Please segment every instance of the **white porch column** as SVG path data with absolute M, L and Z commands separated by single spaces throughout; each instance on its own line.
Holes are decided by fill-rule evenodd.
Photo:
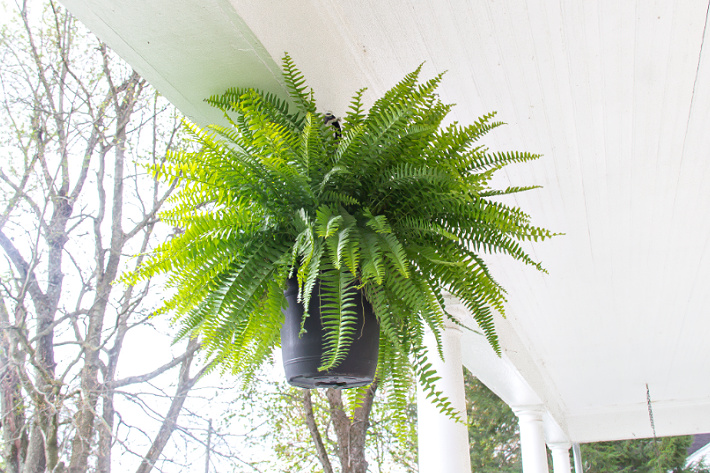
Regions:
M 572 444 L 563 442 L 556 442 L 547 444 L 551 451 L 553 462 L 553 469 L 554 473 L 571 473 L 570 450 Z
M 543 411 L 540 406 L 523 406 L 512 408 L 519 419 L 520 432 L 521 450 L 523 473 L 548 473 L 547 452 L 545 442 L 542 417 Z
M 419 473 L 471 473 L 467 427 L 463 423 L 454 421 L 439 412 L 439 409 L 428 400 L 421 387 L 417 389 Z M 433 334 L 429 333 L 425 336 L 425 342 L 430 354 L 429 360 L 440 378 L 436 384 L 438 390 L 449 399 L 454 408 L 462 413 L 462 419 L 466 420 L 466 410 L 460 341 L 461 331 L 456 327 L 447 327 L 442 336 L 442 347 L 445 361 L 440 360 L 436 347 L 436 342 Z

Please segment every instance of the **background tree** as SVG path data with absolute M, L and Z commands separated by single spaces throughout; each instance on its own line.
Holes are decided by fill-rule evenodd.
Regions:
M 692 436 L 681 436 L 679 437 L 667 437 L 656 439 L 639 439 L 585 444 L 581 446 L 584 471 L 590 473 L 623 472 L 653 473 L 660 472 L 687 473 L 685 472 L 704 473 L 709 471 L 701 466 L 684 467 L 688 449 L 692 443 Z
M 161 230 L 156 215 L 176 184 L 162 184 L 146 175 L 141 165 L 161 163 L 168 151 L 180 145 L 180 118 L 174 108 L 58 5 L 24 1 L 17 8 L 15 21 L 3 27 L 0 42 L 0 86 L 2 90 L 0 117 L 0 345 L 0 387 L 3 470 L 9 472 L 110 472 L 114 464 L 131 465 L 144 473 L 181 457 L 161 455 L 176 430 L 203 455 L 202 439 L 176 424 L 190 392 L 209 364 L 197 358 L 198 342 L 193 340 L 160 353 L 149 350 L 159 335 L 151 330 L 151 280 L 131 288 L 113 284 L 121 272 L 140 263 L 141 258 L 128 258 L 171 236 L 168 229 Z M 141 349 L 139 372 L 119 361 Z M 138 332 L 144 338 L 132 342 Z
M 483 473 L 504 472 L 520 472 L 522 468 L 521 463 L 518 420 L 510 407 L 502 401 L 488 388 L 464 368 L 464 383 L 467 408 L 469 443 L 472 471 Z
M 333 472 L 367 471 L 372 472 L 408 472 L 417 470 L 416 447 L 417 443 L 415 393 L 413 387 L 408 393 L 407 421 L 403 425 L 381 399 L 387 395 L 380 390 L 370 389 L 361 405 L 357 405 L 354 394 L 330 389 L 308 390 L 292 387 L 282 380 L 275 381 L 262 372 L 254 382 L 238 395 L 231 416 L 225 422 L 240 421 L 254 427 L 242 441 L 254 450 L 259 449 L 268 452 L 256 466 L 266 471 Z M 347 432 L 355 432 L 348 443 Z M 259 399 L 259 408 L 254 409 L 254 402 Z

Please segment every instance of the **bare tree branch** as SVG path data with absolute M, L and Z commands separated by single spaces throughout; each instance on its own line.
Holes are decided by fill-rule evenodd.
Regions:
M 310 390 L 304 388 L 302 398 L 305 414 L 305 419 L 310 433 L 316 449 L 317 455 L 325 473 L 333 473 L 333 470 L 319 430 L 313 413 L 313 408 Z
M 27 287 L 35 303 L 44 304 L 46 303 L 46 296 L 40 287 L 36 277 L 29 264 L 25 260 L 10 239 L 0 230 L 0 245 L 8 256 L 24 281 L 27 281 Z
M 198 344 L 197 339 L 191 339 L 189 343 L 190 347 L 188 351 L 193 353 L 184 359 L 181 366 L 178 386 L 163 423 L 148 452 L 135 473 L 149 473 L 152 469 L 176 426 L 178 416 L 187 396 L 188 391 L 192 388 L 199 377 L 199 374 L 191 378 L 189 373 L 192 360 Z
M 119 388 L 134 384 L 147 382 L 159 376 L 174 367 L 183 363 L 187 358 L 191 358 L 199 347 L 199 345 L 192 346 L 184 353 L 158 368 L 146 374 L 129 377 L 114 381 L 109 384 L 109 387 L 113 389 Z

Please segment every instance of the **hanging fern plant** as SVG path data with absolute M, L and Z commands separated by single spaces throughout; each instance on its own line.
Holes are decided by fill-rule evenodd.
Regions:
M 163 306 L 182 323 L 181 336 L 199 334 L 207 351 L 226 367 L 248 377 L 266 361 L 279 344 L 286 280 L 297 277 L 300 301 L 307 307 L 318 278 L 337 295 L 327 299 L 326 344 L 321 369 L 336 367 L 346 355 L 355 337 L 352 301 L 355 291 L 362 290 L 380 322 L 380 347 L 377 376 L 380 383 L 389 382 L 394 403 L 404 402 L 406 387 L 414 374 L 445 411 L 448 404 L 436 394 L 433 384 L 435 375 L 426 359 L 432 356 L 422 345 L 427 326 L 439 339 L 448 315 L 443 294 L 451 293 L 463 302 L 495 350 L 499 350 L 492 312 L 504 313 L 504 289 L 494 280 L 479 253 L 503 253 L 542 270 L 519 245 L 519 241 L 548 239 L 552 233 L 530 224 L 526 213 L 489 198 L 534 188 L 525 186 L 492 191 L 488 184 L 494 173 L 509 163 L 532 161 L 539 156 L 525 152 L 491 153 L 477 141 L 502 123 L 493 121 L 494 114 L 485 115 L 469 126 L 440 126 L 452 106 L 441 103 L 435 92 L 442 76 L 419 83 L 420 68 L 410 73 L 365 112 L 361 89 L 353 98 L 338 134 L 319 111 L 303 77 L 287 54 L 283 60 L 284 78 L 294 108 L 274 95 L 251 89 L 231 89 L 223 95 L 211 97 L 207 102 L 223 111 L 230 126 L 189 127 L 201 150 L 169 155 L 166 164 L 152 170 L 164 180 L 180 179 L 183 186 L 161 219 L 185 232 L 159 246 L 139 271 L 126 278 L 130 283 L 165 272 L 175 293 Z

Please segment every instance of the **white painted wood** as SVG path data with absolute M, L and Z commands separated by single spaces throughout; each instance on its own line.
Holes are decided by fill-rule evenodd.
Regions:
M 544 411 L 542 406 L 520 406 L 512 408 L 519 419 L 521 452 L 523 473 L 548 473 L 547 449 L 545 443 L 542 415 Z
M 553 473 L 571 473 L 570 451 L 571 445 L 570 443 L 548 443 L 548 446 L 551 452 L 553 463 Z
M 443 360 L 438 354 L 436 339 L 430 331 L 425 336 L 425 342 L 429 355 L 429 361 L 440 377 L 436 382 L 436 389 L 451 402 L 451 405 L 461 418 L 457 421 L 441 413 L 440 409 L 428 398 L 420 385 L 417 392 L 418 432 L 418 456 L 420 473 L 438 473 L 444 471 L 454 473 L 471 473 L 470 457 L 466 422 L 466 405 L 464 389 L 461 350 L 461 329 L 452 326 L 446 328 L 441 338 Z
M 62 0 L 64 5 L 143 76 L 192 120 L 205 124 L 220 120 L 222 114 L 205 105 L 204 99 L 235 85 L 259 87 L 275 93 L 285 94 L 286 90 L 281 83 L 280 69 L 240 17 L 236 13 L 227 0 L 208 0 L 197 2 L 188 2 L 127 0 L 119 2 L 108 0 Z

